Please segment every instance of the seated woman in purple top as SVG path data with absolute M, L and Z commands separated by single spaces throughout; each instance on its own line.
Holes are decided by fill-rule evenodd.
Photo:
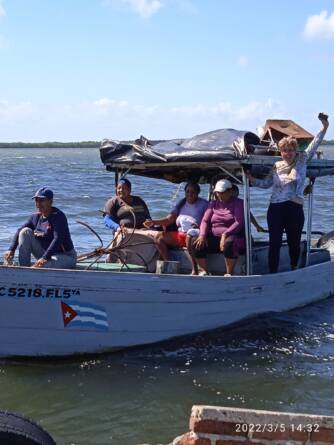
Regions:
M 244 251 L 245 247 L 244 220 L 243 201 L 235 196 L 232 184 L 228 179 L 218 180 L 215 186 L 214 191 L 217 200 L 211 202 L 204 215 L 200 227 L 200 234 L 194 244 L 195 248 L 195 256 L 198 264 L 202 270 L 201 275 L 208 275 L 207 253 L 216 253 L 221 252 L 224 254 L 226 266 L 226 276 L 233 275 L 237 257 Z
M 166 217 L 155 220 L 146 220 L 143 225 L 149 229 L 152 225 L 158 225 L 163 226 L 164 232 L 157 232 L 154 237 L 157 247 L 163 260 L 168 261 L 168 247 L 187 247 L 192 260 L 192 274 L 196 274 L 197 266 L 192 254 L 192 238 L 198 236 L 199 232 L 199 227 L 203 216 L 209 204 L 207 200 L 199 197 L 200 189 L 199 185 L 194 182 L 188 182 L 185 187 L 185 198 L 181 199 Z M 176 223 L 177 230 L 171 231 L 166 231 L 166 227 Z

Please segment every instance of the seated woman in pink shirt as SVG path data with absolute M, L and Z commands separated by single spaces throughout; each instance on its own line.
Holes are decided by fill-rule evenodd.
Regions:
M 217 253 L 221 252 L 224 254 L 226 266 L 226 276 L 233 275 L 237 257 L 244 252 L 245 248 L 244 215 L 243 208 L 243 201 L 235 196 L 232 184 L 229 180 L 225 179 L 217 181 L 214 190 L 216 200 L 210 203 L 203 217 L 200 227 L 200 234 L 194 244 L 195 248 L 195 257 L 198 264 L 202 270 L 201 275 L 208 275 L 207 253 Z

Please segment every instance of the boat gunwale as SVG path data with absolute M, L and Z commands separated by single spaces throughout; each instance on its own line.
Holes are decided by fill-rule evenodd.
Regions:
M 226 277 L 223 275 L 205 275 L 207 276 L 184 274 L 159 274 L 152 272 L 143 272 L 102 270 L 67 269 L 53 268 L 34 268 L 26 266 L 7 266 L 0 264 L 0 271 L 3 270 L 28 270 L 32 273 L 42 272 L 43 273 L 54 272 L 61 273 L 59 272 L 74 273 L 86 273 L 86 272 L 99 274 L 103 273 L 107 273 L 111 275 L 121 275 L 128 274 L 147 277 L 147 276 L 160 278 L 169 277 L 180 277 L 185 278 L 187 277 L 191 279 L 217 279 L 232 280 L 248 278 L 270 277 L 277 277 L 282 275 L 299 273 L 303 271 L 320 267 L 329 263 L 334 263 L 334 259 L 330 259 L 330 260 L 292 270 L 283 271 L 271 274 L 270 273 L 264 274 L 241 275 L 237 275 Z

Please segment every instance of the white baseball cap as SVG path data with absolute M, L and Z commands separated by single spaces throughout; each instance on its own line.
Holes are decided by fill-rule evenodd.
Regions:
M 224 192 L 232 188 L 232 183 L 227 179 L 224 179 L 217 181 L 217 183 L 216 183 L 213 191 L 216 192 Z

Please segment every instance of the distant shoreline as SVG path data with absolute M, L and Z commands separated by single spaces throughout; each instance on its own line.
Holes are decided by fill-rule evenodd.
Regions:
M 6 142 L 0 142 L 0 148 L 99 148 L 100 144 L 100 141 L 83 141 L 81 142 L 50 142 L 36 143 L 14 142 L 10 143 Z
M 36 143 L 14 142 L 10 143 L 6 142 L 0 142 L 0 149 L 3 148 L 100 148 L 100 141 L 83 141 L 81 142 L 50 142 Z M 334 140 L 329 140 L 321 142 L 321 146 L 326 145 L 334 145 Z

